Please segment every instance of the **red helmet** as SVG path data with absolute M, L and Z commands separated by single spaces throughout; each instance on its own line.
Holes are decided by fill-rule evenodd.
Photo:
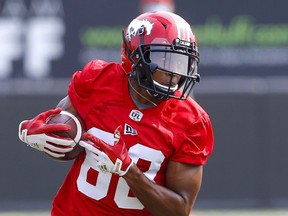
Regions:
M 190 25 L 181 17 L 173 13 L 161 11 L 157 12 L 150 12 L 142 14 L 133 20 L 123 32 L 122 55 L 122 66 L 131 78 L 135 78 L 140 86 L 146 89 L 152 95 L 159 98 L 166 98 L 186 99 L 195 83 L 200 81 L 200 77 L 197 72 L 197 68 L 199 61 L 199 56 L 197 44 L 195 36 L 192 32 Z M 174 87 L 171 85 L 165 86 L 153 80 L 152 74 L 158 69 L 167 72 L 171 77 L 171 84 L 173 75 L 181 76 L 178 86 Z M 175 94 L 176 91 L 182 87 L 181 94 Z

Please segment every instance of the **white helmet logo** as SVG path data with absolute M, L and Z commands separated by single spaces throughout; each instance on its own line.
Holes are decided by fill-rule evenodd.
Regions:
M 141 20 L 134 19 L 129 25 L 127 29 L 126 37 L 127 37 L 129 41 L 131 41 L 131 37 L 134 36 L 136 36 L 137 32 L 138 34 L 142 34 L 144 32 L 144 28 L 146 31 L 146 35 L 150 35 L 153 27 L 154 23 L 152 23 L 148 20 L 147 19 Z

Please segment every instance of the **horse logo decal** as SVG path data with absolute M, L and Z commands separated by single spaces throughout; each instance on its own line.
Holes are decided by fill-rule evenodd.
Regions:
M 153 27 L 154 23 L 152 23 L 148 20 L 147 19 L 141 20 L 134 19 L 130 24 L 127 29 L 127 31 L 126 36 L 129 41 L 131 41 L 131 37 L 134 36 L 136 36 L 136 34 L 140 34 L 139 35 L 144 33 L 144 30 L 146 30 L 146 35 L 150 35 Z

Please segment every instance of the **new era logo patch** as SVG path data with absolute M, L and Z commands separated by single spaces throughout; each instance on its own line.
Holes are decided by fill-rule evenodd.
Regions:
M 125 127 L 124 130 L 124 134 L 137 135 L 138 134 L 136 130 L 131 127 L 130 125 L 126 124 L 123 126 Z

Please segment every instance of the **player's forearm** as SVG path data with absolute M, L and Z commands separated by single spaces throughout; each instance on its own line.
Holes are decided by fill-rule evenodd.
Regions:
M 173 216 L 184 216 L 188 216 L 190 210 L 191 204 L 187 203 L 184 198 L 175 192 L 171 190 L 160 185 L 156 184 L 150 180 L 134 165 L 133 165 L 125 176 L 123 177 L 126 181 L 130 187 L 134 194 L 141 202 L 153 215 L 158 216 L 168 216 L 166 215 Z
M 71 103 L 69 97 L 67 96 L 63 98 L 57 105 L 57 107 L 61 107 L 63 111 L 64 110 L 65 110 L 71 113 L 76 114 L 77 112 L 76 110 Z

